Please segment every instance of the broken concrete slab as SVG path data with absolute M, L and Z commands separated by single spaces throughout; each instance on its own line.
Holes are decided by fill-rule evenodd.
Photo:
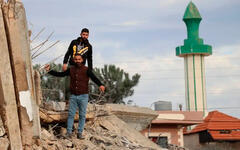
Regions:
M 6 124 L 7 129 L 8 127 L 8 137 L 11 143 L 10 144 L 12 149 L 22 149 L 21 135 L 19 121 L 17 106 L 16 99 L 14 83 L 12 72 L 10 57 L 9 49 L 7 39 L 5 28 L 5 26 L 6 26 L 2 8 L 3 7 L 3 3 L 1 3 L 0 6 L 0 47 L 1 45 L 0 51 L 1 55 L 0 64 L 0 103 L 1 115 L 4 116 L 4 121 Z
M 8 150 L 9 149 L 9 145 L 10 145 L 9 141 L 7 137 L 1 137 L 0 140 L 0 150 Z
M 68 112 L 66 111 L 57 112 L 55 111 L 49 111 L 45 109 L 41 108 L 40 108 L 39 112 L 40 116 L 40 120 L 44 123 L 62 122 L 66 122 L 68 117 Z M 94 114 L 86 114 L 86 119 L 89 120 L 94 118 L 95 117 Z M 77 121 L 79 117 L 78 113 L 76 113 L 74 120 Z
M 16 100 L 18 104 L 18 110 L 19 114 L 21 131 L 22 143 L 23 147 L 26 148 L 33 144 L 33 137 L 34 133 L 33 124 L 39 124 L 41 123 L 34 118 L 38 118 L 37 111 L 35 106 L 36 104 L 34 88 L 33 73 L 31 62 L 30 51 L 30 41 L 28 35 L 27 23 L 26 18 L 25 10 L 22 2 L 18 1 L 9 1 L 3 5 L 3 12 L 6 35 L 8 43 L 8 49 L 11 62 L 12 72 L 14 83 L 16 95 Z
M 44 103 L 44 108 L 48 110 L 57 111 L 65 111 L 66 109 L 66 102 L 60 102 L 52 101 L 48 101 Z
M 153 120 L 156 118 L 157 118 L 158 114 L 157 112 L 152 110 L 152 109 L 144 107 L 131 106 L 118 104 L 106 104 L 106 108 L 112 113 L 125 122 L 133 128 L 139 131 L 140 131 L 146 128 L 151 122 Z
M 41 134 L 43 140 L 47 140 L 51 138 L 53 135 L 46 130 L 47 129 L 42 129 Z
M 126 123 L 117 117 L 113 115 L 109 116 L 106 116 L 101 118 L 101 120 L 99 117 L 99 125 L 105 128 L 109 131 L 117 134 L 122 136 L 124 140 L 123 141 L 128 144 L 133 146 L 138 147 L 153 149 L 160 149 L 160 147 L 148 139 L 139 132 L 136 130 L 127 125 Z

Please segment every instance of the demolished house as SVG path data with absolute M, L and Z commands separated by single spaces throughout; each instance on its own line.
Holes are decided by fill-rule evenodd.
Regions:
M 89 104 L 87 111 L 86 120 L 87 120 L 83 134 L 84 134 L 85 138 L 84 140 L 78 140 L 75 132 L 75 136 L 72 141 L 62 138 L 66 132 L 65 123 L 67 119 L 67 113 L 66 109 L 59 111 L 55 111 L 59 108 L 48 110 L 41 108 L 40 113 L 41 120 L 43 124 L 52 125 L 45 128 L 43 138 L 42 136 L 42 141 L 47 148 L 63 146 L 61 147 L 74 147 L 78 149 L 84 149 L 88 147 L 90 149 L 127 149 L 161 149 L 157 145 L 152 142 L 142 135 L 136 128 L 142 129 L 146 127 L 149 123 L 148 121 L 144 122 L 138 122 L 137 120 L 144 117 L 151 118 L 156 118 L 156 113 L 150 109 L 134 107 L 127 106 L 114 104 L 98 105 L 93 104 Z M 78 119 L 78 114 L 76 114 L 75 118 L 76 122 Z M 129 115 L 136 119 L 136 121 L 133 119 L 129 119 Z M 126 122 L 121 119 L 125 119 L 123 118 L 131 120 Z M 77 128 L 77 123 L 76 123 L 74 128 Z M 49 147 L 47 143 L 52 144 Z M 34 145 L 35 147 L 38 145 Z
M 84 130 L 85 140 L 80 140 L 74 137 L 70 140 L 62 137 L 66 131 L 65 124 L 67 117 L 67 112 L 65 109 L 61 111 L 50 110 L 45 108 L 38 108 L 42 104 L 41 99 L 40 76 L 38 72 L 33 70 L 30 49 L 30 42 L 27 25 L 26 16 L 23 4 L 18 0 L 8 0 L 7 2 L 0 0 L 1 11 L 0 12 L 0 49 L 2 56 L 0 60 L 0 150 L 6 150 L 10 149 L 12 150 L 31 149 L 38 150 L 86 149 L 94 150 L 99 149 L 144 149 L 148 150 L 151 149 L 155 150 L 160 149 L 160 147 L 142 135 L 139 131 L 147 127 L 152 120 L 157 117 L 158 114 L 150 109 L 124 106 L 110 104 L 106 105 L 88 105 L 87 121 Z

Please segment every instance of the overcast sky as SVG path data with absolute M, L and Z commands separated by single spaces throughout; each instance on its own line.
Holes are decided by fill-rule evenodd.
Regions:
M 101 67 L 105 64 L 114 64 L 132 75 L 136 73 L 140 73 L 141 77 L 139 84 L 135 89 L 135 95 L 125 100 L 133 100 L 136 105 L 141 106 L 150 107 L 153 102 L 160 100 L 172 102 L 174 111 L 178 109 L 177 104 L 183 104 L 185 108 L 185 94 L 183 58 L 175 56 L 175 47 L 182 45 L 183 41 L 186 37 L 186 27 L 182 19 L 185 10 L 190 0 L 84 0 L 43 0 L 39 1 L 27 0 L 23 0 L 25 7 L 29 24 L 29 28 L 33 31 L 33 38 L 42 28 L 46 28 L 39 38 L 32 43 L 35 45 L 44 40 L 53 31 L 55 32 L 48 45 L 57 40 L 61 41 L 58 45 L 34 60 L 34 63 L 45 63 L 54 58 L 66 52 L 68 46 L 72 40 L 78 37 L 82 28 L 86 27 L 90 29 L 90 35 L 89 40 L 93 47 L 93 57 L 94 67 Z M 208 110 L 211 111 L 216 109 L 220 111 L 240 118 L 240 29 L 240 0 L 192 0 L 198 8 L 202 18 L 200 26 L 200 37 L 204 39 L 204 43 L 213 46 L 213 55 L 205 58 L 206 70 L 206 78 L 207 100 Z M 57 62 L 61 63 L 63 58 L 60 58 Z

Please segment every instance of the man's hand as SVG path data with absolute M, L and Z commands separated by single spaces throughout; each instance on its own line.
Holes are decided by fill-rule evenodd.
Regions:
M 63 64 L 62 69 L 64 71 L 68 70 L 67 69 L 67 64 Z
M 50 65 L 48 64 L 46 64 L 44 68 L 48 73 L 50 70 Z
M 105 91 L 105 88 L 102 84 L 99 88 L 100 91 L 103 92 Z

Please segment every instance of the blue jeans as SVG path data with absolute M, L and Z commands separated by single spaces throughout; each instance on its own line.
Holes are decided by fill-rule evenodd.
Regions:
M 85 123 L 86 116 L 86 112 L 88 101 L 88 94 L 76 95 L 71 94 L 70 98 L 69 102 L 70 101 L 68 114 L 67 127 L 67 131 L 68 133 L 72 133 L 72 129 L 77 108 L 78 108 L 79 112 L 79 120 L 78 129 L 78 133 L 82 133 Z

